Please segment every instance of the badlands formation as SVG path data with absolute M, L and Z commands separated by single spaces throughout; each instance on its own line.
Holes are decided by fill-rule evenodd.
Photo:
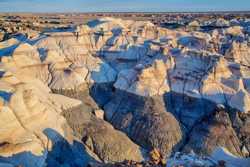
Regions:
M 217 148 L 223 148 L 234 157 L 238 157 L 238 166 L 246 167 L 250 165 L 249 157 L 250 151 L 250 50 L 248 33 L 244 26 L 237 26 L 225 25 L 221 19 L 211 25 L 218 27 L 222 24 L 223 28 L 211 30 L 207 32 L 172 30 L 156 26 L 150 22 L 144 21 L 133 21 L 110 18 L 105 18 L 91 21 L 86 24 L 76 27 L 74 31 L 66 32 L 44 32 L 31 37 L 19 36 L 8 39 L 0 43 L 0 148 L 0 166 L 12 167 L 19 165 L 26 167 L 61 166 L 86 166 L 92 163 L 116 163 L 131 160 L 136 162 L 147 161 L 151 150 L 157 149 L 164 159 L 171 157 L 177 152 L 188 153 L 193 152 L 201 156 L 216 155 Z M 214 159 L 224 161 L 230 165 L 231 160 L 219 159 L 217 154 Z M 213 160 L 215 166 L 217 161 Z

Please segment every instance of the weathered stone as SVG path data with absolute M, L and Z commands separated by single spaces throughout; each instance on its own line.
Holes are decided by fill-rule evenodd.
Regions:
M 180 144 L 183 136 L 180 125 L 171 113 L 167 112 L 164 103 L 161 98 L 144 98 L 131 94 L 123 92 L 118 92 L 115 96 L 104 108 L 106 117 L 108 121 L 112 123 L 114 127 L 123 131 L 130 137 L 138 144 L 149 150 L 156 148 L 165 156 L 170 154 L 175 147 L 178 148 L 178 144 Z
M 65 110 L 63 115 L 64 115 L 67 121 L 70 126 L 74 130 L 75 134 L 79 138 L 81 138 L 91 151 L 95 152 L 100 159 L 106 162 L 119 162 L 123 161 L 127 159 L 138 161 L 143 160 L 142 154 L 140 150 L 140 147 L 133 143 L 125 134 L 114 129 L 110 124 L 103 120 L 94 116 L 91 112 L 86 110 L 84 105 L 74 108 L 72 108 L 70 112 Z
M 228 115 L 225 111 L 219 111 L 209 117 L 204 119 L 198 124 L 197 124 L 191 132 L 188 142 L 185 146 L 186 151 L 187 150 L 193 150 L 198 153 L 207 155 L 211 154 L 216 147 L 224 147 L 235 155 L 242 156 L 242 153 L 240 148 L 241 144 L 239 138 L 238 138 L 236 133 L 232 127 L 230 119 Z

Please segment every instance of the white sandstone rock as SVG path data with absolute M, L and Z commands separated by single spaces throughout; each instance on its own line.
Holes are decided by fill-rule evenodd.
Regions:
M 232 96 L 228 103 L 229 103 L 229 105 L 233 108 L 237 109 L 242 112 L 248 113 L 250 110 L 250 97 L 248 93 L 249 92 L 247 92 L 243 90 L 239 90 L 236 94 Z

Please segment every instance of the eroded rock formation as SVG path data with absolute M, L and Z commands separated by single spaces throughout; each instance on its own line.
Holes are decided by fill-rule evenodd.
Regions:
M 187 32 L 167 29 L 156 26 L 149 22 L 135 21 L 127 21 L 111 18 L 102 18 L 78 27 L 72 32 L 46 32 L 37 37 L 21 40 L 13 38 L 0 43 L 1 68 L 0 89 L 0 115 L 1 123 L 0 152 L 1 160 L 18 165 L 32 166 L 34 162 L 42 166 L 47 163 L 52 166 L 69 165 L 86 165 L 89 161 L 120 162 L 126 159 L 137 161 L 143 160 L 152 149 L 158 149 L 164 157 L 169 156 L 176 151 L 193 150 L 200 154 L 210 154 L 217 147 L 225 147 L 234 154 L 240 156 L 249 156 L 249 117 L 250 105 L 249 62 L 249 45 L 246 41 L 242 29 L 238 27 L 229 27 L 228 22 L 221 20 L 213 22 L 214 26 L 224 29 L 214 30 L 209 33 L 199 32 Z M 216 113 L 217 108 L 225 109 Z M 34 156 L 39 158 L 39 163 Z

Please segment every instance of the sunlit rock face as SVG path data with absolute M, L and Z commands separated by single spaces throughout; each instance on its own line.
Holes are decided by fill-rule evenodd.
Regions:
M 164 157 L 169 156 L 176 151 L 193 150 L 200 154 L 210 154 L 217 146 L 225 147 L 234 154 L 240 156 L 249 156 L 249 124 L 250 98 L 249 46 L 245 40 L 244 33 L 241 27 L 230 27 L 225 20 L 219 20 L 211 24 L 222 29 L 212 31 L 208 33 L 170 30 L 156 26 L 149 22 L 137 21 L 127 21 L 111 18 L 102 18 L 77 27 L 74 32 L 51 32 L 23 41 L 14 38 L 0 43 L 0 54 L 1 58 L 0 69 L 0 118 L 1 122 L 0 151 L 1 160 L 17 165 L 32 166 L 37 161 L 41 167 L 46 164 L 50 166 L 71 165 L 86 165 L 90 161 L 120 162 L 126 159 L 137 161 L 142 161 L 150 150 L 157 148 Z M 99 111 L 102 116 L 96 116 Z M 223 111 L 218 112 L 222 107 Z
M 9 82 L 2 82 L 10 89 L 6 92 L 2 91 L 3 96 L 2 100 L 4 104 L 2 105 L 0 114 L 2 119 L 1 124 L 2 127 L 1 132 L 1 146 L 0 153 L 2 157 L 6 157 L 5 161 L 10 162 L 16 165 L 21 164 L 27 166 L 43 166 L 48 160 L 56 158 L 49 155 L 53 152 L 59 153 L 62 149 L 55 150 L 56 146 L 62 143 L 67 143 L 69 154 L 77 154 L 72 156 L 72 158 L 76 159 L 86 156 L 85 160 L 90 161 L 92 159 L 87 153 L 83 146 L 74 146 L 79 151 L 71 149 L 70 145 L 75 145 L 76 139 L 73 135 L 73 132 L 67 123 L 65 119 L 60 113 L 64 110 L 68 110 L 81 104 L 81 101 L 56 94 L 50 93 L 50 89 L 40 81 L 35 79 L 30 82 L 21 82 L 13 84 Z M 66 160 L 60 163 L 65 164 L 70 162 Z M 76 164 L 76 161 L 72 161 L 71 164 Z M 77 155 L 78 152 L 84 155 Z M 84 163 L 83 158 L 80 163 Z M 51 162 L 51 165 L 57 163 Z

